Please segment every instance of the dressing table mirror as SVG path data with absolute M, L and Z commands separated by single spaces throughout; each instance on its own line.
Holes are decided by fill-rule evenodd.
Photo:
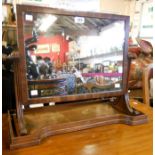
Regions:
M 85 12 L 74 12 L 36 6 L 17 5 L 17 28 L 19 52 L 20 58 L 14 62 L 15 74 L 16 98 L 16 112 L 9 112 L 10 126 L 10 135 L 11 139 L 10 148 L 16 148 L 38 144 L 40 140 L 51 135 L 95 127 L 107 124 L 120 123 L 131 125 L 141 124 L 147 122 L 147 117 L 142 113 L 129 106 L 128 87 L 129 62 L 127 57 L 128 49 L 129 17 L 125 16 L 99 13 Z M 41 103 L 46 106 L 38 108 L 30 108 L 30 105 Z

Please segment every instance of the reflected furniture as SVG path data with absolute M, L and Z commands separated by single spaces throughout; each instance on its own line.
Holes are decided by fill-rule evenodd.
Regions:
M 143 93 L 143 102 L 148 105 L 151 106 L 151 100 L 153 100 L 153 64 L 149 64 L 148 66 L 143 69 L 142 81 L 143 83 L 142 87 Z
M 44 138 L 52 135 L 74 131 L 110 124 L 121 123 L 131 125 L 137 125 L 147 122 L 147 116 L 129 105 L 128 88 L 129 67 L 128 54 L 128 47 L 129 17 L 111 14 L 107 14 L 90 12 L 74 12 L 44 7 L 25 5 L 17 5 L 17 27 L 19 47 L 19 58 L 14 63 L 14 71 L 16 99 L 16 110 L 10 111 L 9 114 L 10 140 L 10 149 L 17 148 L 38 144 Z M 48 106 L 35 109 L 25 108 L 32 104 L 47 103 L 55 102 L 55 106 Z M 95 64 L 101 64 L 106 66 L 106 72 L 100 69 L 95 73 Z M 118 35 L 117 40 L 114 39 L 113 35 Z M 57 67 L 57 61 L 61 67 Z M 83 63 L 83 67 L 79 66 Z M 87 89 L 87 91 L 82 90 Z
M 151 63 L 152 65 L 153 59 L 153 48 L 151 43 L 145 40 L 139 39 L 137 39 L 138 45 L 140 46 L 129 46 L 129 55 L 132 55 L 132 57 L 130 69 L 129 84 L 129 88 L 133 89 L 136 88 L 142 88 L 142 74 L 143 74 L 142 72 L 143 68 L 144 68 L 150 65 Z
M 50 79 L 38 80 L 28 80 L 29 90 L 30 95 L 28 95 L 32 98 L 33 97 L 45 97 L 51 95 L 51 96 L 56 95 L 66 95 L 66 79 L 60 78 L 58 79 L 54 79 L 48 80 Z
M 151 77 L 153 77 L 151 72 L 152 68 L 153 58 L 153 48 L 151 43 L 145 40 L 144 40 L 137 38 L 137 40 L 139 47 L 137 45 L 135 46 L 129 46 L 129 52 L 130 57 L 132 57 L 130 68 L 129 84 L 129 88 L 131 92 L 130 95 L 132 98 L 140 100 L 146 104 L 148 104 L 150 103 L 149 98 L 149 85 L 151 85 L 146 83 L 150 82 L 147 80 Z

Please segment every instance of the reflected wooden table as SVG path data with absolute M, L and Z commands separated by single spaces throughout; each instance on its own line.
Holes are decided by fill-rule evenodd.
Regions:
M 56 78 L 54 79 L 50 79 L 34 80 L 28 80 L 29 94 L 30 98 L 37 97 L 44 97 L 48 96 L 61 95 L 65 95 L 67 94 L 66 89 L 66 79 L 64 78 Z M 32 91 L 38 91 L 34 93 L 36 94 L 35 95 L 33 94 L 32 96 Z
M 148 115 L 148 119 L 149 119 L 148 123 L 140 125 L 134 126 L 130 126 L 122 124 L 116 124 L 93 128 L 74 132 L 70 133 L 53 136 L 47 138 L 42 141 L 41 144 L 36 146 L 25 148 L 14 150 L 9 151 L 9 132 L 7 119 L 7 115 L 3 113 L 2 143 L 2 147 L 3 155 L 33 155 L 34 153 L 38 155 L 105 155 L 144 155 L 153 155 L 152 149 L 153 139 L 153 117 L 152 119 L 153 112 L 152 108 L 145 105 L 136 101 L 132 100 L 130 102 L 132 106 Z

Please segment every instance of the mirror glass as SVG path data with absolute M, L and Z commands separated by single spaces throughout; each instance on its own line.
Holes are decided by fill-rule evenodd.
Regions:
M 24 33 L 25 49 L 27 72 L 26 74 L 29 94 L 29 98 L 68 95 L 72 95 L 88 93 L 94 93 L 121 90 L 122 88 L 123 57 L 125 32 L 124 29 L 125 24 L 123 20 L 110 19 L 86 17 L 49 14 L 33 13 L 24 13 Z

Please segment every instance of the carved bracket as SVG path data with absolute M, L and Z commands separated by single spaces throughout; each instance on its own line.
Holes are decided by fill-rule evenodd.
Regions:
M 141 113 L 140 112 L 135 110 L 135 109 L 130 106 L 129 101 L 129 97 L 128 93 L 125 93 L 125 94 L 117 98 L 116 100 L 112 105 L 113 107 L 119 111 L 128 115 L 137 116 L 135 115 L 140 115 Z

